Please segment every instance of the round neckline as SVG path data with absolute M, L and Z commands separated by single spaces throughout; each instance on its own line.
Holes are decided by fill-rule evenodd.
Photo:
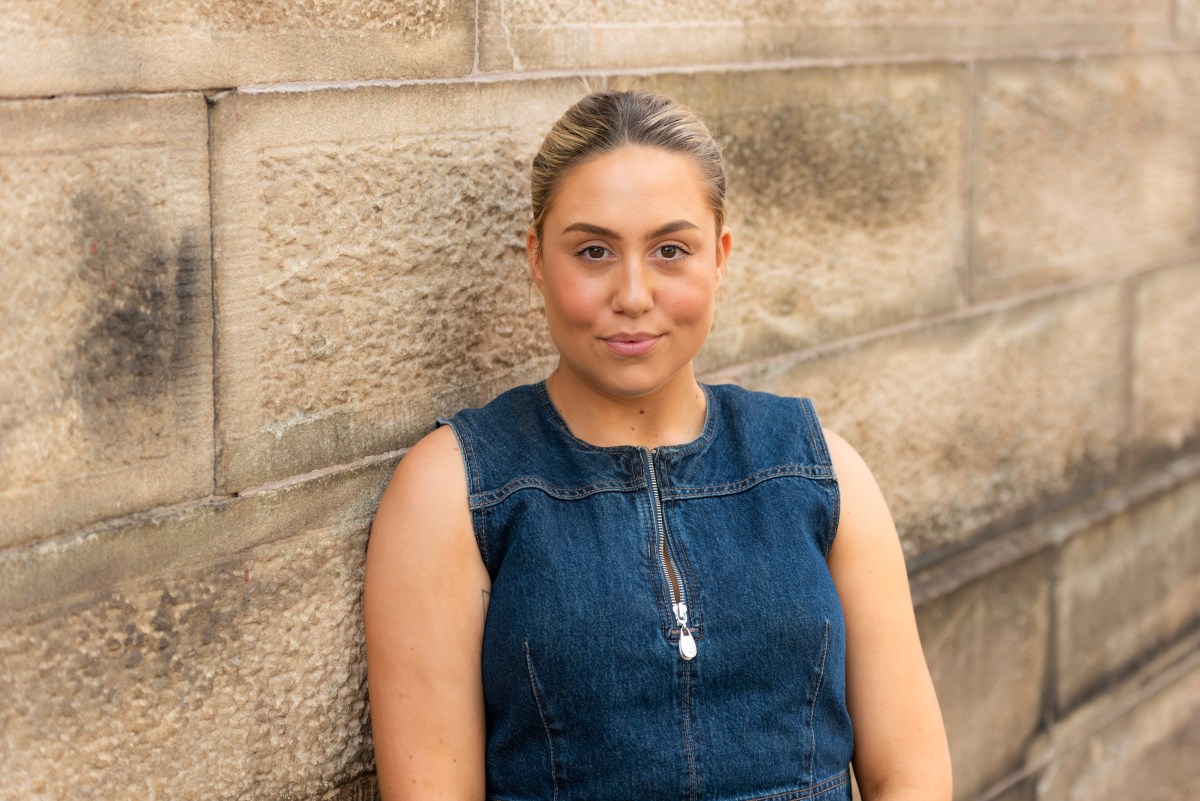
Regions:
M 579 448 L 590 451 L 623 454 L 643 451 L 683 455 L 702 449 L 711 441 L 715 433 L 716 417 L 714 410 L 716 399 L 715 393 L 709 385 L 697 382 L 704 393 L 706 401 L 705 420 L 701 433 L 693 440 L 683 443 L 659 446 L 652 448 L 632 444 L 605 446 L 596 445 L 580 438 L 573 433 L 550 396 L 546 384 L 546 378 L 533 385 L 543 410 L 552 423 L 567 440 Z

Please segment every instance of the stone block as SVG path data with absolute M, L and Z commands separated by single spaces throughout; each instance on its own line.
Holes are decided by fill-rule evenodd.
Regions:
M 881 3 L 868 0 L 813 4 L 778 3 L 773 0 L 751 0 L 735 4 L 711 0 L 662 0 L 649 4 L 626 0 L 592 4 L 581 0 L 480 0 L 480 69 L 502 71 L 738 63 L 809 57 L 1005 51 L 1013 48 L 1144 44 L 1166 41 L 1171 36 L 1168 8 L 1153 0 L 1086 0 L 1021 2 L 952 0 L 935 4 L 904 0 Z
M 584 92 L 578 80 L 531 83 L 461 84 L 278 95 L 230 95 L 219 101 L 213 114 L 220 465 L 222 485 L 227 491 L 410 444 L 432 428 L 436 417 L 482 401 L 516 382 L 542 377 L 554 361 L 538 295 L 527 274 L 523 236 L 529 223 L 528 172 L 533 155 L 552 122 Z
M 609 81 L 618 88 L 652 88 L 682 100 L 706 119 L 724 149 L 729 171 L 729 223 L 734 232 L 734 249 L 727 279 L 722 287 L 713 333 L 699 363 L 705 370 L 955 308 L 962 300 L 963 226 L 962 177 L 964 74 L 954 65 L 709 73 Z
M 1200 661 L 1193 656 L 1160 677 L 1131 681 L 1060 723 L 1032 749 L 1032 759 L 1050 758 L 1051 762 L 1037 777 L 1038 801 L 1059 801 L 1063 799 L 1086 799 L 1090 801 L 1122 801 L 1135 798 L 1157 801 L 1191 801 L 1200 791 L 1200 763 L 1195 758 L 1200 745 Z
M 36 540 L 110 516 L 208 494 L 212 489 L 212 331 L 206 104 L 199 94 L 144 98 L 19 101 L 0 104 L 0 278 L 5 286 L 0 346 L 0 548 Z
M 1134 339 L 1133 409 L 1135 445 L 1143 458 L 1170 455 L 1200 440 L 1200 374 L 1196 360 L 1197 322 L 1200 318 L 1200 261 L 1142 276 L 1137 282 Z
M 1200 41 L 1200 0 L 1177 0 L 1176 13 L 1176 35 L 1185 41 L 1195 42 Z
M 1050 499 L 1076 492 L 1117 469 L 1125 435 L 1123 347 L 1126 320 L 1119 286 L 1103 286 L 795 357 L 780 357 L 704 376 L 708 382 L 730 380 L 755 389 L 812 397 L 824 425 L 846 437 L 872 468 L 895 516 L 909 560 L 924 557 L 961 542 L 985 526 L 1016 519 Z
M 1200 481 L 1192 481 L 1127 511 L 1070 540 L 1062 547 L 1056 595 L 1058 704 L 1065 710 L 1180 634 L 1200 616 Z
M 280 490 L 212 504 L 5 558 L 0 564 L 1 619 L 0 731 L 6 771 L 0 798 L 74 799 L 83 798 L 263 799 L 314 798 L 370 770 L 372 766 L 361 623 L 361 588 L 367 526 L 393 462 Z
M 974 799 L 986 788 L 1018 767 L 1041 720 L 1048 646 L 1051 560 L 1045 553 L 1002 569 L 920 607 L 917 614 L 924 649 L 937 692 L 951 749 L 956 799 Z
M 33 0 L 7 0 L 0 18 L 0 96 L 39 96 L 73 93 L 224 88 L 277 82 L 393 79 L 467 74 L 473 65 L 475 3 L 470 0 L 406 0 L 384 4 L 358 0 L 320 0 L 294 4 L 279 0 L 251 3 L 228 0 L 141 2 L 134 0 L 102 0 L 86 3 L 44 3 Z
M 1102 275 L 1192 250 L 1200 245 L 1200 109 L 1194 101 L 1200 82 L 1200 56 L 1174 55 L 1058 61 L 998 62 L 982 67 L 975 128 L 972 292 L 974 298 L 989 298 L 1059 281 Z

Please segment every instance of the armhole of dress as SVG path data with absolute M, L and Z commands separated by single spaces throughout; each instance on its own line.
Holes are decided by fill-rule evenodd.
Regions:
M 449 427 L 456 438 L 466 477 L 468 510 L 470 515 L 474 537 L 482 560 L 490 576 L 494 579 L 495 575 L 491 561 L 487 540 L 484 510 L 476 505 L 473 501 L 479 490 L 479 477 L 475 451 L 472 441 L 465 427 L 454 418 L 437 418 L 436 425 Z
M 824 432 L 811 400 L 807 398 L 799 398 L 810 439 L 814 448 L 814 455 L 828 471 L 830 479 L 827 483 L 831 505 L 829 526 L 819 544 L 823 555 L 827 560 L 837 533 L 840 521 L 841 503 L 840 483 L 835 470 Z

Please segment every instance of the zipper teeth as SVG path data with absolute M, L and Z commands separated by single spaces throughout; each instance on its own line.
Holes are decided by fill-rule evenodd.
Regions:
M 667 546 L 661 512 L 661 502 L 656 471 L 653 464 L 654 451 L 647 451 L 647 462 L 656 531 L 658 538 L 658 554 L 660 563 L 673 604 L 683 603 L 683 594 L 682 587 L 672 580 L 671 572 L 668 566 L 668 558 Z

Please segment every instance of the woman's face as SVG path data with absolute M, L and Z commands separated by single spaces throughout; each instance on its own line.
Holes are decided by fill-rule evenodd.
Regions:
M 710 331 L 716 291 L 722 280 L 731 243 L 728 227 L 716 234 L 714 213 L 707 202 L 706 185 L 699 169 L 689 157 L 657 148 L 631 146 L 591 159 L 568 172 L 544 219 L 541 247 L 532 228 L 526 239 L 532 278 L 544 295 L 549 331 L 560 354 L 559 372 L 604 394 L 629 398 L 651 394 L 674 380 L 693 381 L 691 362 Z

